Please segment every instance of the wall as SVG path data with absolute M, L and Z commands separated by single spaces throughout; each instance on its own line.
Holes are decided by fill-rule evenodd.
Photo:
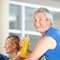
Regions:
M 29 0 L 31 1 L 27 0 L 14 0 L 16 1 L 25 2 L 34 4 L 47 6 L 58 8 L 60 8 L 60 0 L 59 1 L 55 0 L 57 1 L 53 0 Z
M 5 53 L 4 50 L 4 46 L 6 37 L 8 36 L 8 31 L 9 25 L 8 21 L 9 23 L 9 0 L 0 0 L 0 53 Z

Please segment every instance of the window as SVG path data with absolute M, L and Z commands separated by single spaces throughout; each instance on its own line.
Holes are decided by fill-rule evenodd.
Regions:
M 33 21 L 34 23 L 33 17 L 35 8 L 29 7 L 25 7 L 25 21 L 26 25 L 25 23 L 26 30 L 33 31 L 34 31 L 34 26 Z
M 14 29 L 21 30 L 21 16 L 22 12 L 21 14 L 22 9 L 21 11 L 21 6 L 10 4 L 10 21 L 9 19 L 10 23 L 10 26 L 9 24 L 10 29 Z

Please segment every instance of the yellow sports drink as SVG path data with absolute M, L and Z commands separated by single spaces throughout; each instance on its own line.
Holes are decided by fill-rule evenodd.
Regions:
M 23 45 L 20 51 L 20 57 L 22 58 L 26 58 L 28 50 L 29 44 L 30 42 L 28 34 L 26 38 L 23 42 Z

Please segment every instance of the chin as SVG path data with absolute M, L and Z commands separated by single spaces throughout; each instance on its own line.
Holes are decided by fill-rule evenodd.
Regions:
M 5 53 L 9 54 L 9 52 L 7 52 Z
M 6 51 L 7 54 L 11 53 L 9 52 L 11 51 Z
M 37 29 L 37 30 L 35 31 L 40 32 L 42 31 Z
M 36 31 L 39 32 L 40 34 L 40 31 Z

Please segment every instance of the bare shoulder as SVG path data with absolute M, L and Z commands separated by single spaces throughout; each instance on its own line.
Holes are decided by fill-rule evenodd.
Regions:
M 57 43 L 56 44 L 56 40 L 49 36 L 45 36 L 40 40 L 42 44 L 43 43 L 47 45 L 48 45 L 49 49 L 54 49 L 55 48 Z

